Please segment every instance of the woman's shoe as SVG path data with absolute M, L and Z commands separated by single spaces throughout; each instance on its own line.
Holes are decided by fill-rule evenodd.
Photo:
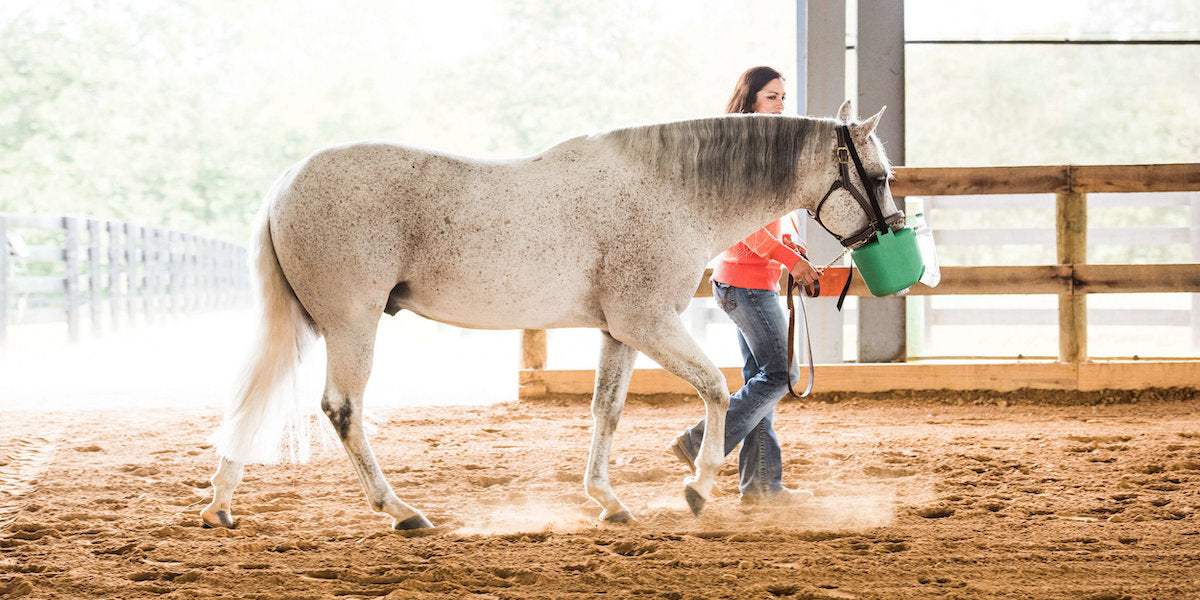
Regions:
M 805 504 L 813 498 L 813 494 L 810 490 L 784 487 L 780 490 L 766 493 L 741 494 L 741 504 L 751 506 L 791 506 Z

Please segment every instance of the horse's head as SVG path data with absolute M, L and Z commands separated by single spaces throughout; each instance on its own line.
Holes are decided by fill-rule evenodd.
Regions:
M 879 296 L 897 293 L 915 284 L 924 272 L 924 266 L 912 228 L 904 228 L 904 214 L 896 208 L 890 189 L 891 169 L 875 131 L 883 110 L 862 122 L 853 122 L 850 103 L 846 101 L 839 110 L 832 161 L 828 170 L 834 181 L 817 205 L 814 212 L 816 219 L 846 247 L 853 250 L 852 257 L 872 294 Z
M 884 110 L 861 122 L 854 120 L 850 101 L 846 100 L 839 110 L 836 142 L 827 175 L 834 182 L 818 203 L 813 212 L 818 222 L 846 246 L 854 249 L 873 238 L 873 233 L 882 231 L 889 225 L 895 228 L 903 225 L 903 215 L 896 207 L 890 191 L 891 167 L 885 155 L 882 145 L 874 132 Z

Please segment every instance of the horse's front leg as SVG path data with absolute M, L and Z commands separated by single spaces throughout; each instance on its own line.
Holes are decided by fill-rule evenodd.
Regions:
M 646 314 L 632 314 L 615 319 L 609 318 L 610 330 L 613 336 L 651 357 L 665 369 L 685 380 L 696 389 L 704 403 L 706 412 L 705 431 L 696 461 L 696 473 L 685 478 L 685 498 L 693 514 L 699 514 L 710 496 L 717 472 L 724 458 L 725 417 L 729 404 L 729 395 L 726 381 L 722 373 L 707 357 L 688 333 L 678 315 L 667 310 Z
M 608 469 L 612 445 L 612 439 L 622 411 L 637 351 L 615 339 L 606 330 L 603 334 L 600 360 L 597 372 L 592 405 L 593 433 L 584 482 L 586 493 L 603 508 L 600 519 L 610 522 L 624 523 L 632 519 L 631 514 L 615 495 L 609 482 Z

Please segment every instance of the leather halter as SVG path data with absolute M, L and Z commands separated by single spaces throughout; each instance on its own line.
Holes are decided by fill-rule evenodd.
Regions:
M 823 227 L 829 231 L 820 218 L 820 211 L 826 201 L 836 190 L 843 189 L 853 197 L 867 216 L 868 222 L 863 228 L 847 236 L 838 239 L 843 246 L 850 250 L 863 246 L 876 236 L 903 226 L 904 214 L 900 211 L 884 217 L 875 186 L 868 185 L 869 180 L 850 134 L 848 126 L 844 124 L 837 128 L 837 144 L 834 150 L 834 157 L 838 165 L 839 175 L 817 205 L 813 218 Z M 803 298 L 799 299 L 801 315 L 805 322 L 805 331 L 808 362 L 808 380 L 805 390 L 800 394 L 796 393 L 791 383 L 791 368 L 795 347 L 795 307 L 793 293 L 803 287 L 788 273 L 786 295 L 789 314 L 788 333 L 788 395 L 799 399 L 811 395 L 814 386 L 815 370 Z M 840 311 L 853 277 L 853 264 L 850 275 L 838 298 L 837 307 Z M 853 185 L 848 168 L 852 161 L 865 194 Z M 812 297 L 819 295 L 819 283 L 815 281 L 816 291 L 805 289 L 806 293 Z
M 904 216 L 900 210 L 886 217 L 882 214 L 882 209 L 876 189 L 881 186 L 868 185 L 869 179 L 850 134 L 848 126 L 843 124 L 837 127 L 838 143 L 834 150 L 834 158 L 838 165 L 839 175 L 817 205 L 813 218 L 827 230 L 820 218 L 821 208 L 836 190 L 843 189 L 855 199 L 868 218 L 868 223 L 858 231 L 837 240 L 844 246 L 851 249 L 858 248 L 871 240 L 876 233 L 883 234 L 902 225 Z M 862 187 L 862 191 L 853 184 L 848 169 L 852 161 Z
M 882 213 L 882 207 L 876 187 L 882 187 L 885 183 L 878 186 L 868 185 L 869 179 L 852 139 L 848 125 L 842 124 L 836 129 L 837 137 L 837 144 L 834 149 L 834 157 L 837 164 L 839 174 L 817 205 L 813 214 L 814 220 L 833 235 L 848 250 L 854 250 L 868 243 L 876 236 L 903 227 L 905 217 L 901 210 L 885 217 Z M 843 189 L 854 198 L 866 215 L 868 221 L 866 225 L 852 234 L 840 238 L 830 230 L 820 219 L 820 212 L 825 202 L 839 189 Z M 853 264 L 851 264 L 851 272 L 836 302 L 837 310 L 841 309 L 853 278 Z M 853 185 L 849 170 L 849 166 L 852 162 L 863 190 Z M 811 298 L 819 295 L 819 283 L 814 290 L 805 290 Z

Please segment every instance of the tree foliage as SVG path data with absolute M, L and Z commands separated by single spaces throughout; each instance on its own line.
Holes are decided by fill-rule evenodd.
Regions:
M 787 0 L 759 0 L 738 3 L 622 0 L 567 4 L 536 1 L 411 3 L 364 0 L 355 3 L 221 0 L 148 3 L 137 0 L 13 0 L 0 5 L 0 211 L 78 214 L 183 230 L 243 243 L 262 195 L 282 169 L 322 146 L 365 139 L 402 141 L 468 155 L 497 157 L 532 154 L 568 137 L 629 124 L 704 116 L 720 112 L 738 74 L 750 65 L 771 64 L 786 74 L 795 73 L 795 3 Z M 908 164 L 1002 164 L 1167 161 L 1195 160 L 1200 149 L 1199 54 L 1192 46 L 1073 48 L 952 48 L 920 46 L 908 48 Z M 1166 31 L 1197 13 L 1176 7 L 1137 17 L 1137 27 Z M 1109 16 L 1090 17 L 1087 27 L 1101 27 Z

